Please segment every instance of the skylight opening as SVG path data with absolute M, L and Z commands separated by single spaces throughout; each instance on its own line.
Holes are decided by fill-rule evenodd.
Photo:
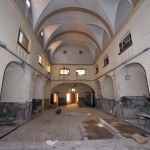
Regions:
M 44 36 L 43 29 L 41 32 L 41 36 L 43 37 Z
M 26 3 L 29 8 L 31 5 L 30 0 L 26 0 Z

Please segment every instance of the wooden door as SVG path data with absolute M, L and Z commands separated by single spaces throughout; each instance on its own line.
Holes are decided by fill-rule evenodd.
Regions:
M 71 104 L 75 103 L 76 101 L 76 95 L 75 94 L 77 93 L 73 92 L 71 94 Z

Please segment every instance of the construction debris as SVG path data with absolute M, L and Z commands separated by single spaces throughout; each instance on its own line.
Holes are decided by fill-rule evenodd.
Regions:
M 148 143 L 148 139 L 144 137 L 137 133 L 135 135 L 134 133 L 131 137 L 136 141 L 141 144 L 143 144 Z

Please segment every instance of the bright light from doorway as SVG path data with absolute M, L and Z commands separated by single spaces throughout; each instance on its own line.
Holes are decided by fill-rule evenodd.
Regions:
M 77 92 L 76 97 L 76 101 L 78 104 L 79 95 Z
M 70 96 L 71 98 L 70 93 L 67 93 L 66 97 L 67 99 L 67 103 L 70 103 L 71 101 L 71 100 Z

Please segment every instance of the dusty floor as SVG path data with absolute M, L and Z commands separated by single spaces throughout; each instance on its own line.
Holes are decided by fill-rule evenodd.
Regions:
M 70 105 L 65 107 L 61 107 L 62 113 L 60 114 L 56 114 L 54 109 L 49 110 L 43 113 L 31 121 L 24 125 L 20 127 L 16 130 L 10 134 L 0 140 L 0 149 L 44 149 L 77 150 L 87 149 L 92 150 L 98 150 L 102 148 L 102 150 L 139 150 L 150 150 L 150 140 L 148 144 L 141 145 L 135 142 L 134 140 L 130 139 L 131 135 L 135 133 L 139 133 L 149 139 L 149 135 L 143 131 L 122 121 L 119 121 L 115 118 L 95 108 L 81 108 L 74 105 Z M 46 143 L 46 141 L 55 141 L 57 140 L 56 144 L 51 146 Z M 0 126 L 0 133 L 2 134 L 3 130 L 3 126 Z M 107 123 L 103 124 L 104 123 L 99 121 L 102 120 Z M 121 133 L 121 136 L 118 136 L 118 133 Z M 105 124 L 109 123 L 109 127 Z M 112 129 L 115 128 L 115 130 Z

